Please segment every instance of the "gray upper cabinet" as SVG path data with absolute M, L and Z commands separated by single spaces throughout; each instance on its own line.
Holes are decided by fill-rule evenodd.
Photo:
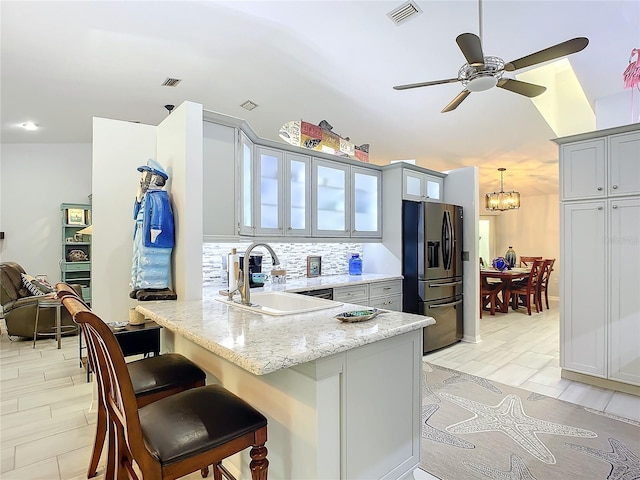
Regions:
M 380 238 L 382 234 L 381 188 L 381 171 L 317 158 L 312 159 L 312 236 L 325 237 Z
M 203 184 L 204 192 L 204 236 L 212 238 L 234 238 L 239 236 L 350 238 L 382 238 L 382 176 L 379 167 L 355 165 L 350 161 L 319 158 L 271 145 L 255 144 L 242 128 L 204 121 L 204 146 Z
M 351 167 L 351 237 L 382 237 L 381 181 L 381 171 L 354 166 Z
M 349 237 L 351 220 L 349 207 L 351 182 L 350 181 L 350 165 L 316 158 L 312 159 L 312 235 L 319 237 Z
M 242 133 L 241 152 L 239 160 L 240 172 L 240 200 L 239 204 L 240 220 L 239 235 L 258 236 L 296 236 L 303 237 L 310 236 L 311 228 L 310 213 L 311 205 L 311 157 L 262 146 L 253 146 Z
M 253 185 L 254 191 L 253 202 L 255 235 L 273 235 L 282 236 L 284 232 L 284 188 L 283 151 L 259 146 L 255 148 L 254 172 L 254 180 Z
M 307 237 L 311 235 L 311 157 L 309 156 L 286 152 L 284 161 L 285 173 L 285 235 Z
M 443 195 L 443 178 L 435 176 L 405 168 L 402 170 L 403 184 L 403 200 L 442 202 Z
M 232 237 L 237 235 L 238 214 L 236 208 L 236 175 L 235 166 L 237 129 L 216 123 L 205 121 L 203 125 L 203 232 L 205 236 Z
M 254 143 L 241 131 L 239 137 L 238 161 L 239 179 L 238 186 L 239 192 L 238 217 L 238 233 L 242 235 L 255 235 L 254 210 L 254 199 L 255 195 L 254 182 L 254 170 L 253 166 L 254 160 Z
M 609 144 L 608 155 L 608 192 L 609 196 L 635 195 L 640 193 L 640 132 L 636 131 L 610 136 L 608 140 Z
M 605 157 L 606 147 L 606 138 L 600 138 L 561 146 L 561 156 L 562 160 L 560 164 L 561 190 L 561 199 L 566 200 L 593 198 L 603 198 L 607 196 L 606 179 L 606 161 Z
M 604 198 L 611 196 L 634 195 L 640 193 L 640 132 L 632 131 L 569 143 L 561 144 L 561 155 L 562 161 L 560 165 L 561 189 L 561 200 L 591 199 Z

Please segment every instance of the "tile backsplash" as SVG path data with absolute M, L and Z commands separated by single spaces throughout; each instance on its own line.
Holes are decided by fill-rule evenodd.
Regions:
M 348 261 L 353 253 L 358 253 L 362 256 L 362 243 L 288 243 L 268 242 L 278 256 L 282 266 L 287 270 L 287 279 L 306 277 L 307 255 L 322 256 L 322 275 L 349 274 Z M 232 243 L 203 243 L 203 280 L 204 286 L 227 287 L 227 273 L 223 265 L 223 259 L 230 253 L 232 248 L 236 248 L 239 253 L 243 253 L 252 242 L 236 242 Z M 271 269 L 271 257 L 265 248 L 257 247 L 254 252 L 264 252 L 263 271 L 268 274 Z

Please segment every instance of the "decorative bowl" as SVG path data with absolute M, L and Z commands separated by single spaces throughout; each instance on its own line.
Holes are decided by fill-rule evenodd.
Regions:
M 111 328 L 116 331 L 124 330 L 127 325 L 128 325 L 128 322 L 111 322 L 107 325 Z
M 382 311 L 374 308 L 372 309 L 345 312 L 344 312 L 337 315 L 334 317 L 343 322 L 352 323 L 367 321 L 371 319 L 382 313 Z
M 494 259 L 492 263 L 494 268 L 500 271 L 504 271 L 508 268 L 508 264 L 504 258 L 502 257 L 498 257 Z

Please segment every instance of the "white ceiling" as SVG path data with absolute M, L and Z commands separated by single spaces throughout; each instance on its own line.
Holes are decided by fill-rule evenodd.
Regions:
M 370 161 L 383 165 L 394 159 L 416 159 L 418 164 L 441 171 L 471 164 L 481 166 L 481 192 L 499 188 L 498 167 L 506 167 L 505 189 L 520 189 L 525 203 L 527 195 L 557 192 L 557 146 L 548 140 L 556 136 L 529 99 L 498 88 L 470 95 L 455 112 L 439 113 L 463 88 L 457 83 L 400 91 L 392 90 L 393 85 L 452 78 L 465 61 L 454 40 L 462 32 L 478 33 L 478 3 L 474 1 L 417 1 L 424 13 L 397 27 L 386 15 L 404 1 L 197 1 L 18 2 L 0 1 L 1 27 L 1 134 L 3 143 L 91 142 L 92 116 L 158 124 L 166 115 L 165 104 L 177 105 L 187 100 L 203 104 L 204 108 L 245 119 L 260 137 L 278 140 L 279 126 L 297 118 L 316 124 L 325 118 L 339 135 L 349 136 L 355 144 L 370 143 Z M 623 93 L 622 76 L 632 48 L 640 46 L 640 1 L 483 0 L 483 52 L 510 61 L 574 37 L 587 36 L 591 42 L 585 50 L 568 57 L 592 107 L 595 101 Z M 26 132 L 17 125 L 29 120 L 42 126 L 37 132 Z M 177 88 L 161 87 L 166 77 L 183 79 Z M 238 106 L 249 98 L 260 106 L 249 112 Z

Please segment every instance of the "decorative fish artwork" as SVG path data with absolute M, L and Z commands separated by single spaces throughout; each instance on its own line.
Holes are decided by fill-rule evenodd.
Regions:
M 365 162 L 369 162 L 369 144 L 365 144 L 357 146 L 350 142 L 349 137 L 342 137 L 332 131 L 333 127 L 325 120 L 316 125 L 300 120 L 298 121 L 290 121 L 286 123 L 280 128 L 279 135 L 283 140 L 292 145 L 323 152 L 355 159 Z

